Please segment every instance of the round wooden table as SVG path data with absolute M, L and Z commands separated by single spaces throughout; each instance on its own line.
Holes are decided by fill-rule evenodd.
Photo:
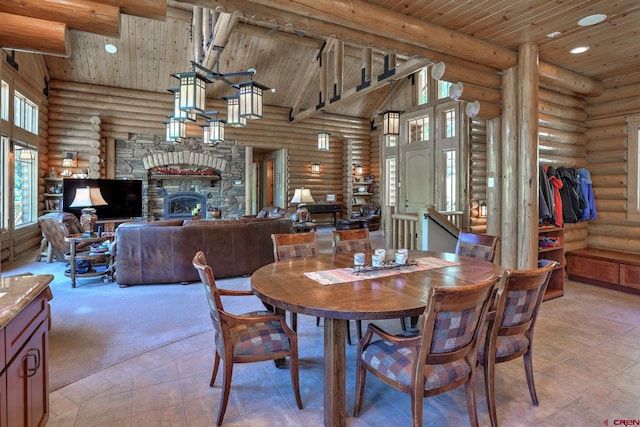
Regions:
M 418 271 L 406 272 L 401 269 L 393 270 L 395 274 L 384 277 L 372 278 L 363 273 L 351 281 L 334 284 L 322 285 L 304 274 L 353 267 L 353 254 L 333 255 L 321 255 L 317 258 L 295 259 L 269 264 L 257 270 L 251 277 L 252 291 L 263 301 L 284 310 L 324 318 L 324 422 L 326 426 L 344 426 L 346 417 L 345 406 L 345 344 L 347 320 L 372 320 L 418 316 L 424 312 L 428 286 L 461 286 L 486 280 L 493 274 L 501 274 L 504 270 L 498 265 L 473 258 L 438 252 L 409 251 L 409 260 L 433 257 L 456 265 Z M 387 250 L 387 259 L 392 259 L 394 250 Z M 367 264 L 371 263 L 372 250 L 367 255 Z

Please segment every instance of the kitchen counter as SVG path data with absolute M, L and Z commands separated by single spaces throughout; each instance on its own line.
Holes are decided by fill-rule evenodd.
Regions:
M 53 280 L 54 276 L 49 274 L 45 275 L 28 275 L 0 278 L 0 329 L 4 328 L 19 313 L 36 297 L 44 291 L 48 292 L 48 300 L 52 299 L 52 295 L 48 284 Z

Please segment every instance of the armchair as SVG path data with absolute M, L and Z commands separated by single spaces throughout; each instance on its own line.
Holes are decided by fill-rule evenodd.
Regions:
M 41 228 L 43 234 L 51 246 L 52 253 L 56 261 L 63 262 L 69 262 L 64 256 L 70 252 L 70 243 L 63 238 L 72 234 L 82 234 L 84 231 L 77 217 L 71 213 L 65 212 L 51 212 L 39 217 L 38 222 Z
M 381 210 L 380 206 L 375 205 L 371 204 L 368 204 L 360 206 L 359 212 L 352 214 L 352 219 L 366 220 L 367 227 L 370 231 L 374 231 L 379 230 L 381 222 Z

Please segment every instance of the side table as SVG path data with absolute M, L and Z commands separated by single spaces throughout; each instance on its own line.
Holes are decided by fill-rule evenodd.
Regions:
M 70 277 L 72 287 L 76 288 L 76 278 L 93 277 L 103 276 L 111 279 L 113 276 L 113 262 L 111 253 L 108 251 L 97 253 L 91 251 L 89 246 L 85 249 L 77 250 L 78 243 L 85 243 L 88 245 L 94 243 L 99 243 L 111 239 L 111 236 L 93 237 L 85 237 L 81 234 L 74 234 L 65 237 L 64 240 L 70 243 L 70 253 L 65 258 L 69 261 L 70 265 L 69 273 L 65 273 Z M 92 270 L 85 273 L 76 273 L 76 261 L 89 261 L 92 266 Z

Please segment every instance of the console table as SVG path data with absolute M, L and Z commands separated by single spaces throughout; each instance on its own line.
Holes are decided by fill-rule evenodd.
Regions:
M 322 203 L 315 203 L 313 204 L 305 204 L 300 206 L 307 209 L 310 214 L 314 214 L 329 213 L 333 214 L 333 226 L 336 226 L 337 218 L 338 213 L 342 219 L 342 204 L 330 203 L 320 204 Z

